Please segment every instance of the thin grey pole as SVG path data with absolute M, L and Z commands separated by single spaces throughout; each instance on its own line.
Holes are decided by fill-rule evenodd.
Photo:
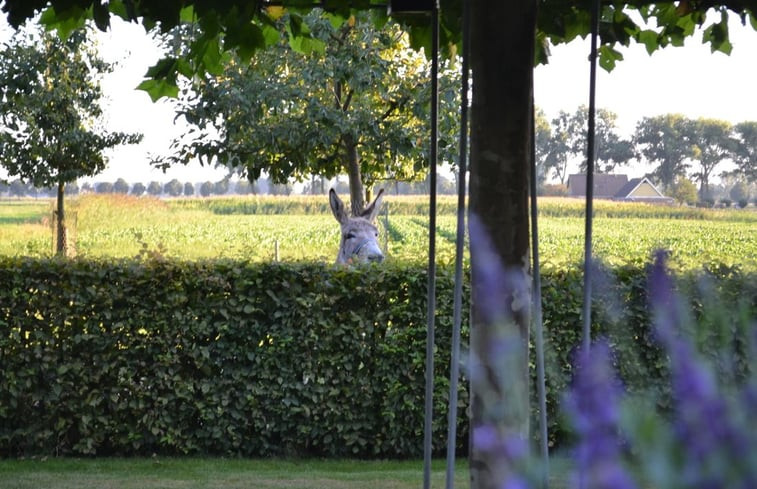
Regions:
M 431 137 L 430 160 L 429 235 L 427 301 L 427 324 L 425 406 L 424 413 L 424 464 L 423 485 L 424 489 L 430 489 L 432 437 L 434 371 L 435 315 L 436 296 L 435 292 L 436 272 L 435 259 L 436 239 L 436 205 L 438 126 L 438 67 L 439 33 L 439 4 L 435 0 L 431 15 L 432 31 L 431 90 Z
M 534 339 L 536 354 L 537 382 L 537 389 L 539 408 L 540 451 L 544 468 L 544 475 L 542 486 L 548 489 L 549 463 L 546 400 L 544 352 L 542 304 L 540 272 L 538 221 L 537 190 L 536 156 L 535 145 L 535 114 L 534 101 L 532 96 L 531 147 L 530 192 L 532 245 L 533 275 L 532 294 Z
M 596 82 L 597 48 L 599 22 L 600 0 L 592 1 L 591 20 L 590 84 L 588 118 L 587 151 L 586 196 L 585 233 L 584 262 L 584 286 L 583 309 L 583 333 L 582 342 L 584 351 L 589 351 L 591 340 L 591 308 L 592 286 L 591 278 L 592 274 L 592 248 L 593 192 L 595 145 Z
M 448 424 L 446 474 L 446 489 L 454 489 L 457 410 L 460 355 L 463 277 L 463 258 L 465 250 L 465 230 L 467 157 L 468 121 L 469 63 L 467 52 L 469 29 L 469 2 L 465 1 L 463 5 L 462 68 L 460 118 L 459 156 L 458 171 L 458 189 L 455 276 L 455 283 L 453 303 L 453 319 L 452 346 L 450 366 L 450 388 L 448 412 Z

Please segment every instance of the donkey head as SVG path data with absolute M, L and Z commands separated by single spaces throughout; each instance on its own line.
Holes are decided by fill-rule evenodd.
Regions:
M 378 214 L 382 200 L 383 188 L 379 191 L 377 197 L 358 216 L 350 216 L 347 212 L 344 204 L 332 188 L 329 193 L 330 206 L 335 217 L 341 227 L 341 238 L 340 247 L 336 262 L 342 264 L 381 262 L 385 258 L 378 244 L 378 231 L 374 223 L 375 219 Z

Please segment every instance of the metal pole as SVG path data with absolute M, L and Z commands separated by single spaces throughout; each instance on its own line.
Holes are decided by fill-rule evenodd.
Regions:
M 431 18 L 432 28 L 431 100 L 431 129 L 430 166 L 429 241 L 428 261 L 427 310 L 426 379 L 424 421 L 424 470 L 423 479 L 424 489 L 430 489 L 432 437 L 433 398 L 434 378 L 434 361 L 433 354 L 435 339 L 435 292 L 436 270 L 435 261 L 436 209 L 437 157 L 438 135 L 438 67 L 439 33 L 439 10 L 438 1 L 434 1 Z
M 593 192 L 595 145 L 596 81 L 597 47 L 599 23 L 600 0 L 592 1 L 591 20 L 590 86 L 589 103 L 587 145 L 586 201 L 584 264 L 584 286 L 583 309 L 583 333 L 582 344 L 585 352 L 589 350 L 591 341 L 591 308 L 592 286 L 591 280 L 592 268 L 592 232 L 593 210 Z
M 533 96 L 531 106 L 532 111 L 531 132 L 531 164 L 530 175 L 531 219 L 533 274 L 532 294 L 534 337 L 536 356 L 538 402 L 539 402 L 540 451 L 544 468 L 542 487 L 548 488 L 549 464 L 546 400 L 543 329 L 542 303 L 540 273 L 538 225 L 537 186 L 537 180 L 535 148 L 535 110 Z
M 450 388 L 448 412 L 448 424 L 446 474 L 446 489 L 454 489 L 457 410 L 459 374 L 459 361 L 462 309 L 463 262 L 465 235 L 465 208 L 467 161 L 469 69 L 468 63 L 469 8 L 469 2 L 465 1 L 463 5 L 462 62 L 462 74 L 460 116 L 457 219 L 456 242 L 455 283 L 453 303 L 453 318 L 452 347 L 450 367 Z

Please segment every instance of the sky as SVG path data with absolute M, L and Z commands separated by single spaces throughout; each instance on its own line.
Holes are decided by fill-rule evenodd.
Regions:
M 610 73 L 598 67 L 597 72 L 596 106 L 617 113 L 618 134 L 629 138 L 642 118 L 673 113 L 677 113 L 693 119 L 700 117 L 725 120 L 734 123 L 757 120 L 757 32 L 749 25 L 743 26 L 737 16 L 731 16 L 729 23 L 730 38 L 733 48 L 729 56 L 720 52 L 711 52 L 710 45 L 703 45 L 701 29 L 686 41 L 683 47 L 667 47 L 649 55 L 643 45 L 636 44 L 618 48 L 624 57 Z M 572 113 L 581 105 L 589 106 L 589 63 L 590 43 L 588 38 L 553 48 L 549 64 L 537 67 L 534 76 L 534 95 L 536 105 L 544 110 L 549 120 L 557 116 L 561 110 Z M 643 176 L 650 167 L 637 163 L 619 170 L 633 177 Z M 724 163 L 722 169 L 727 170 L 729 163 Z
M 618 115 L 618 131 L 628 137 L 642 118 L 669 113 L 679 113 L 692 118 L 703 117 L 721 119 L 736 123 L 748 120 L 757 120 L 757 54 L 757 32 L 748 26 L 742 26 L 738 18 L 733 17 L 729 25 L 733 50 L 731 54 L 711 53 L 709 46 L 701 44 L 701 30 L 687 40 L 684 47 L 669 47 L 649 55 L 641 44 L 619 49 L 625 57 L 610 74 L 598 68 L 597 87 L 597 107 L 611 110 Z M 175 177 L 181 181 L 215 181 L 225 176 L 225 171 L 195 164 L 173 168 L 166 172 L 153 168 L 149 163 L 152 155 L 165 155 L 169 153 L 171 140 L 187 128 L 175 123 L 172 102 L 165 100 L 153 103 L 145 92 L 135 90 L 148 68 L 160 58 L 160 51 L 141 26 L 114 19 L 111 31 L 98 34 L 98 44 L 104 59 L 116 63 L 116 70 L 103 80 L 106 126 L 112 130 L 144 133 L 144 140 L 140 145 L 123 146 L 108 153 L 109 167 L 91 181 L 114 181 L 119 177 L 131 182 L 167 181 Z M 580 105 L 589 105 L 589 42 L 587 38 L 553 48 L 549 64 L 537 67 L 534 76 L 535 102 L 551 120 L 561 111 L 574 112 Z M 627 171 L 632 176 L 643 174 L 645 170 L 641 167 Z M 0 31 L 0 40 L 7 38 L 8 27 L 3 25 Z
M 733 49 L 730 55 L 718 52 L 712 54 L 708 45 L 703 45 L 701 31 L 688 39 L 683 47 L 668 47 L 649 55 L 642 44 L 619 48 L 624 57 L 610 74 L 598 67 L 597 86 L 597 107 L 609 109 L 617 114 L 620 132 L 630 135 L 641 118 L 669 113 L 680 113 L 691 118 L 706 117 L 738 122 L 757 119 L 757 98 L 754 94 L 754 88 L 757 84 L 757 32 L 749 26 L 742 26 L 738 18 L 734 17 L 728 22 Z M 537 67 L 535 71 L 535 103 L 544 109 L 550 119 L 561 110 L 572 111 L 589 100 L 589 41 L 585 40 L 553 48 L 549 65 Z

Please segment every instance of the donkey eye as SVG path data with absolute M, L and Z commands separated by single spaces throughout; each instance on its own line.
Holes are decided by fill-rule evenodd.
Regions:
M 353 239 L 356 236 L 351 232 L 344 235 L 344 239 L 347 240 Z

